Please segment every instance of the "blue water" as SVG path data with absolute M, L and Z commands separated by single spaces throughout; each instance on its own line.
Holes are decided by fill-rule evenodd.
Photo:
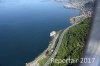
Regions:
M 35 57 L 36 57 L 46 49 L 48 45 L 50 40 L 49 33 L 54 30 L 57 31 L 67 27 L 71 25 L 69 19 L 70 17 L 74 16 L 79 15 L 79 10 L 69 9 L 65 9 L 63 8 L 63 4 L 52 1 L 46 0 L 0 0 L 0 66 L 24 66 L 26 62 L 29 62 L 35 59 Z

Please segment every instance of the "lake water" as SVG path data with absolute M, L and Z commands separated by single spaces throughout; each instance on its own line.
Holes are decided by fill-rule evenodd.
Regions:
M 57 31 L 67 27 L 71 25 L 69 19 L 70 17 L 75 16 L 80 14 L 79 10 L 69 9 L 64 9 L 62 3 L 58 3 L 54 1 L 48 0 L 0 0 L 0 66 L 24 66 L 26 62 L 29 62 L 33 60 L 47 48 L 48 44 L 49 44 L 50 38 L 49 36 L 50 32 L 54 30 Z

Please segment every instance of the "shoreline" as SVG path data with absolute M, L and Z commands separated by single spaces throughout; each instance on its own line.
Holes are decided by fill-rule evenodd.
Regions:
M 49 43 L 48 47 L 38 56 L 31 62 L 26 63 L 26 65 L 24 66 L 39 66 L 39 61 L 40 61 L 47 57 L 46 54 L 47 51 L 54 49 L 55 45 L 56 42 L 59 36 L 57 33 L 56 36 L 52 38 L 50 42 Z M 52 50 L 51 54 L 53 52 Z
M 67 5 L 65 5 L 64 8 L 67 9 L 75 9 L 80 10 L 80 14 L 76 16 L 74 16 L 69 19 L 71 24 L 73 24 L 71 26 L 73 25 L 78 23 L 85 19 L 86 18 L 91 16 L 92 15 L 84 14 L 84 10 L 83 12 L 81 8 L 73 7 L 75 6 L 71 7 L 67 7 Z M 31 62 L 27 63 L 26 62 L 26 66 L 41 66 L 39 65 L 39 61 L 40 61 L 47 57 L 45 54 L 48 50 L 50 47 L 49 48 L 50 44 L 49 44 L 46 50 L 43 51 L 39 56 L 35 58 L 36 59 Z M 57 41 L 57 38 L 60 38 L 58 37 L 59 35 L 55 36 L 51 41 L 52 42 L 53 40 L 55 43 Z M 56 39 L 55 42 L 54 40 L 55 37 Z M 68 27 L 66 28 L 69 28 L 70 26 Z M 65 6 L 66 6 L 66 7 L 65 8 Z M 54 46 L 53 45 L 53 47 L 54 47 Z M 52 50 L 52 52 L 53 52 L 53 51 Z
M 48 56 L 45 55 L 46 51 L 48 51 L 50 44 L 49 42 L 49 44 L 46 50 L 45 50 L 38 56 L 31 62 L 26 63 L 26 65 L 24 66 L 40 66 L 39 64 L 39 60 L 40 61 L 46 58 Z M 50 42 L 54 41 L 54 38 L 57 37 L 57 39 L 59 35 L 58 35 L 54 37 Z M 77 23 L 72 23 L 70 19 L 74 17 L 72 17 L 69 19 L 71 24 L 73 24 L 71 26 Z M 76 17 L 77 17 L 77 16 L 76 15 Z M 69 27 L 70 27 L 70 26 L 69 25 Z M 68 27 L 67 26 L 67 28 L 68 28 Z M 57 41 L 57 40 L 56 39 L 56 41 Z

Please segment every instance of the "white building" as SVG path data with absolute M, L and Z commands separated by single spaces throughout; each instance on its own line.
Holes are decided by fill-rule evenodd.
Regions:
M 50 37 L 55 37 L 56 35 L 56 31 L 52 31 L 50 34 Z

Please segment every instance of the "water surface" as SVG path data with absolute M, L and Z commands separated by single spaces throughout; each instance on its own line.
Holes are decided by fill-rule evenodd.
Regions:
M 79 14 L 79 12 L 78 10 L 70 9 L 64 9 L 62 4 L 52 1 L 46 0 L 42 1 L 44 0 L 1 0 L 0 3 L 0 66 L 24 66 L 26 62 L 29 62 L 36 58 L 42 51 L 46 49 L 50 40 L 49 33 L 54 30 L 57 31 L 67 27 L 71 25 L 69 19 L 70 17 L 75 16 Z

